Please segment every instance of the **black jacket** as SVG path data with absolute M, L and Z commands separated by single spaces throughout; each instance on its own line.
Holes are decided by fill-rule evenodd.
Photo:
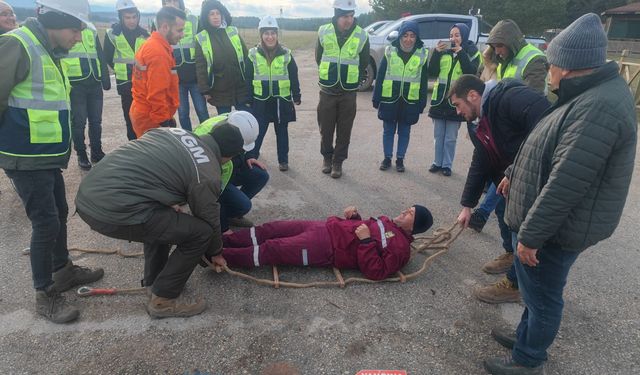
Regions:
M 525 85 L 520 80 L 506 79 L 499 82 L 493 89 L 486 88 L 491 91 L 483 93 L 482 116 L 488 119 L 491 133 L 496 147 L 502 158 L 500 166 L 493 165 L 490 160 L 487 151 L 476 136 L 476 124 L 472 123 L 467 124 L 470 137 L 474 145 L 474 149 L 461 201 L 462 206 L 472 208 L 476 206 L 483 191 L 483 187 L 487 181 L 493 181 L 497 186 L 503 177 L 505 168 L 512 163 L 519 148 L 550 105 L 545 96 L 537 91 Z

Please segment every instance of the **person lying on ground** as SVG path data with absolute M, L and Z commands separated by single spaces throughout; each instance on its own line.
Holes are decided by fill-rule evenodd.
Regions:
M 392 276 L 405 266 L 411 255 L 410 243 L 414 240 L 413 236 L 429 229 L 432 225 L 433 219 L 429 210 L 422 205 L 413 205 L 392 219 L 385 216 L 363 220 L 354 206 L 347 207 L 344 211 L 344 218 L 333 216 L 325 220 L 313 221 L 297 220 L 268 222 L 260 226 L 249 228 L 223 236 L 223 256 L 229 266 L 250 268 L 266 265 L 288 265 L 322 267 L 335 267 L 341 269 L 359 269 L 368 279 L 381 280 Z

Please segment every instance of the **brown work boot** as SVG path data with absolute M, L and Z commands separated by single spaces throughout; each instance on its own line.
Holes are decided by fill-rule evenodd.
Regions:
M 484 303 L 497 304 L 511 302 L 515 303 L 520 301 L 520 294 L 518 288 L 505 276 L 497 282 L 487 286 L 477 288 L 473 291 L 472 295 Z
M 54 282 L 53 286 L 57 291 L 62 292 L 66 291 L 75 286 L 92 283 L 99 280 L 104 276 L 104 272 L 102 268 L 98 268 L 94 270 L 88 268 L 75 265 L 69 260 L 64 267 L 53 273 L 52 278 Z
M 207 308 L 205 300 L 199 300 L 194 303 L 187 303 L 179 301 L 177 298 L 171 299 L 160 297 L 152 293 L 149 301 L 146 307 L 148 314 L 153 318 L 184 317 L 188 317 L 200 314 Z
M 67 323 L 77 319 L 80 313 L 78 309 L 68 304 L 63 296 L 58 292 L 52 284 L 44 290 L 36 290 L 36 312 L 52 322 L 58 324 Z
M 325 157 L 323 161 L 322 172 L 322 173 L 327 174 L 331 173 L 332 165 L 332 161 L 330 157 L 328 158 Z
M 335 162 L 332 164 L 331 171 L 331 177 L 336 179 L 341 177 L 342 175 L 342 162 Z
M 514 257 L 513 253 L 505 252 L 495 259 L 484 264 L 482 271 L 489 274 L 499 274 L 507 272 L 513 263 Z

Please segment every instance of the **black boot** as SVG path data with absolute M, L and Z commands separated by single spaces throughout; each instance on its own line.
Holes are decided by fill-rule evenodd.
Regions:
M 497 342 L 506 348 L 512 350 L 514 346 L 517 339 L 516 334 L 513 330 L 504 328 L 495 328 L 491 330 L 491 335 L 495 340 Z
M 536 367 L 526 367 L 519 364 L 512 359 L 511 355 L 504 357 L 492 358 L 484 361 L 484 367 L 487 372 L 494 375 L 543 375 L 544 373 L 543 364 Z
M 405 172 L 405 166 L 404 168 L 403 158 L 400 158 L 396 159 L 396 171 L 399 172 Z
M 101 149 L 99 150 L 93 151 L 92 149 L 91 154 L 91 162 L 95 164 L 102 160 L 104 158 L 105 154 Z
M 383 171 L 389 169 L 391 166 L 391 158 L 387 157 L 385 157 L 381 163 L 379 167 L 379 169 Z
M 78 164 L 81 169 L 84 170 L 90 170 L 92 166 L 90 162 L 89 161 L 87 154 L 85 150 L 81 150 L 83 151 L 77 151 Z

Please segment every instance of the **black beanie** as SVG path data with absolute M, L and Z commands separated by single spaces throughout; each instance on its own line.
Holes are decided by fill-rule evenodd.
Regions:
M 210 134 L 216 142 L 220 150 L 222 157 L 232 157 L 244 153 L 244 141 L 239 128 L 228 123 L 225 123 L 214 126 Z
M 44 28 L 53 30 L 57 30 L 70 28 L 73 29 L 83 29 L 83 22 L 77 18 L 68 14 L 60 12 L 42 6 L 37 9 L 37 18 Z
M 430 211 L 425 207 L 417 204 L 413 206 L 415 209 L 414 226 L 413 224 L 412 234 L 417 234 L 422 233 L 428 230 L 433 224 L 433 219 Z

